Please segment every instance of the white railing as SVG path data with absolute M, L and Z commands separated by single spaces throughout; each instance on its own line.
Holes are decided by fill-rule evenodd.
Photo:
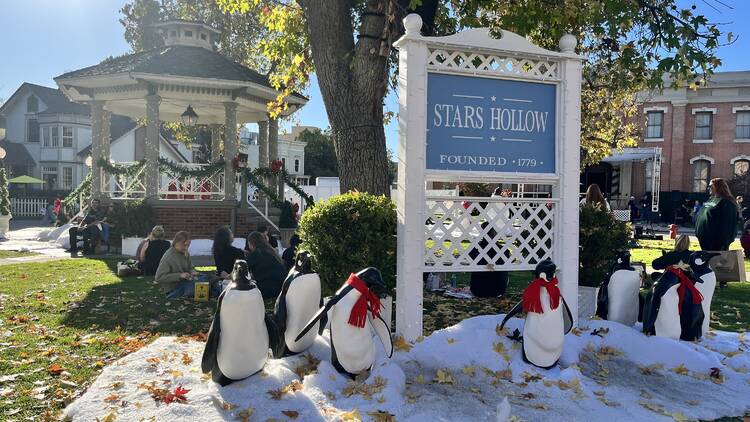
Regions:
M 109 195 L 110 198 L 117 199 L 143 199 L 146 193 L 145 178 L 145 166 L 141 166 L 140 170 L 131 176 L 127 175 L 117 175 L 109 174 L 105 169 L 101 169 L 101 191 Z M 131 162 L 127 163 L 118 163 L 122 166 L 133 166 L 141 164 L 136 162 Z
M 38 217 L 44 215 L 47 204 L 47 200 L 43 198 L 23 198 L 11 197 L 11 214 L 15 217 Z
M 558 200 L 526 198 L 427 196 L 426 200 L 425 243 L 425 267 L 427 271 L 475 271 L 504 270 L 508 271 L 533 269 L 537 263 L 552 256 L 555 249 L 554 229 L 558 211 Z
M 173 200 L 223 200 L 225 196 L 224 184 L 225 172 L 221 169 L 210 175 L 203 177 L 196 177 L 190 176 L 184 177 L 174 176 L 164 173 L 161 174 L 159 182 L 159 195 L 160 199 Z M 209 166 L 208 164 L 183 163 L 177 165 L 189 169 L 195 170 Z

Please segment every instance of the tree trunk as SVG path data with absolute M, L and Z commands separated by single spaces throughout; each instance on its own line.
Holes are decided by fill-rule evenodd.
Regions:
M 389 195 L 388 170 L 383 121 L 383 101 L 387 89 L 388 71 L 387 57 L 380 55 L 381 39 L 386 23 L 386 0 L 367 0 L 365 13 L 361 19 L 358 41 L 354 41 L 351 2 L 339 0 L 301 0 L 309 32 L 311 49 L 319 84 L 331 126 L 338 162 L 342 193 L 352 190 Z

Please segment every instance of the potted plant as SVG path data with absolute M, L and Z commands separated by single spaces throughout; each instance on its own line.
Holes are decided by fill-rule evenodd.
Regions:
M 580 248 L 579 259 L 579 317 L 587 318 L 595 314 L 598 289 L 617 255 L 621 251 L 628 248 L 631 232 L 630 223 L 616 220 L 611 212 L 596 204 L 583 206 L 580 208 L 579 241 Z
M 153 208 L 144 201 L 129 201 L 125 202 L 115 203 L 108 219 L 112 224 L 112 234 L 111 239 L 121 238 L 122 242 L 121 246 L 122 254 L 128 256 L 135 256 L 138 247 L 152 229 L 155 223 L 155 216 Z
M 0 238 L 5 238 L 6 234 L 9 230 L 9 220 L 12 218 L 10 204 L 7 179 L 5 169 L 0 166 Z

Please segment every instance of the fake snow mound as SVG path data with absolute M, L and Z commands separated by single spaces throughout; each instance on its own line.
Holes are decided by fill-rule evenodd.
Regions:
M 558 366 L 544 371 L 522 362 L 520 346 L 495 330 L 503 316 L 477 316 L 434 333 L 409 349 L 402 344 L 391 360 L 385 358 L 377 339 L 378 357 L 370 377 L 363 382 L 350 381 L 331 366 L 328 334 L 318 338 L 308 353 L 321 361 L 313 372 L 305 355 L 269 361 L 261 373 L 223 388 L 199 372 L 203 342 L 165 337 L 107 367 L 85 394 L 66 409 L 65 415 L 77 421 L 92 421 L 116 412 L 117 420 L 149 419 L 190 421 L 241 420 L 252 411 L 251 420 L 288 420 L 294 416 L 303 421 L 342 420 L 374 420 L 387 412 L 400 421 L 496 420 L 496 408 L 507 395 L 513 416 L 527 421 L 576 420 L 639 421 L 703 419 L 742 415 L 750 409 L 750 341 L 742 333 L 712 332 L 697 344 L 644 336 L 637 329 L 606 321 L 586 320 L 565 338 L 565 350 Z M 172 391 L 179 385 L 188 390 L 186 403 L 160 404 L 144 387 L 151 384 Z M 524 321 L 514 318 L 507 324 L 507 331 L 522 327 Z M 295 371 L 306 375 L 301 380 Z M 287 385 L 288 393 L 279 393 Z

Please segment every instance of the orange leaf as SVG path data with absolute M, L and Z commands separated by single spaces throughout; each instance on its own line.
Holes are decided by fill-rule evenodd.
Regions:
M 48 372 L 53 375 L 58 375 L 64 370 L 59 364 L 55 363 L 48 367 Z

